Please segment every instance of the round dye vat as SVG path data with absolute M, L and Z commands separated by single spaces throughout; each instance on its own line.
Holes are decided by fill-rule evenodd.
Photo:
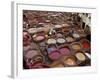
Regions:
M 52 38 L 51 38 L 47 40 L 47 44 L 56 44 L 56 40 Z
M 26 46 L 30 44 L 31 42 L 31 38 L 29 34 L 27 33 L 29 32 L 23 32 L 23 45 Z
M 48 22 L 52 22 L 49 20 L 45 20 L 45 22 L 50 23 Z
M 46 38 L 42 35 L 39 35 L 35 37 L 33 35 L 33 39 L 36 41 L 41 41 L 45 39 Z
M 85 52 L 85 54 L 90 60 L 91 58 L 91 54 L 87 52 Z
M 25 51 L 25 52 L 29 50 L 31 47 L 30 45 L 26 45 L 28 46 L 23 46 L 23 51 Z
M 38 41 L 40 41 L 44 39 L 44 36 L 37 36 L 36 39 Z
M 57 33 L 56 36 L 58 37 L 62 37 L 64 36 L 60 33 Z
M 32 64 L 31 69 L 34 68 L 49 68 L 49 66 L 44 64 L 40 61 L 36 61 Z
M 55 25 L 55 28 L 62 28 L 62 26 L 60 25 Z
M 44 61 L 43 56 L 39 55 L 37 55 L 33 57 L 32 60 L 37 61 Z
M 37 50 L 29 50 L 25 55 L 26 58 L 30 59 L 39 54 Z
M 74 38 L 70 36 L 69 36 L 67 37 L 66 38 L 67 42 L 73 42 L 74 40 Z
M 81 47 L 80 43 L 74 43 L 70 46 L 75 50 L 80 50 L 81 48 Z
M 62 24 L 63 27 L 71 26 L 69 24 Z
M 35 28 L 30 28 L 29 27 L 28 32 L 31 34 L 35 33 L 37 29 Z
M 45 47 L 46 46 L 45 42 L 41 42 L 39 45 L 42 47 Z
M 90 45 L 88 41 L 83 41 L 82 44 L 83 48 L 88 49 L 86 48 L 90 48 Z
M 67 47 L 63 47 L 59 49 L 59 50 L 62 55 L 69 55 L 70 53 L 70 49 Z
M 73 36 L 75 38 L 80 38 L 80 35 L 76 33 L 74 33 Z
M 31 69 L 32 68 L 43 68 L 42 64 L 44 64 L 40 61 L 37 61 L 33 62 Z
M 57 64 L 51 67 L 64 67 L 64 65 L 60 63 L 58 64 Z
M 62 32 L 65 34 L 67 34 L 69 30 L 67 29 L 62 29 Z
M 86 59 L 85 54 L 84 56 L 83 52 L 77 52 L 75 55 L 77 59 L 81 61 L 85 61 Z
M 56 50 L 56 47 L 55 46 L 51 46 L 47 48 L 48 53 L 50 53 L 55 50 Z
M 49 58 L 52 60 L 56 60 L 60 58 L 61 57 L 61 53 L 58 51 L 53 51 L 49 54 Z
M 53 67 L 64 67 L 64 64 L 61 62 L 57 60 L 58 61 L 52 61 L 54 62 L 50 64 L 51 69 Z
M 65 43 L 66 42 L 65 39 L 62 38 L 58 38 L 57 41 L 59 43 Z
M 64 65 L 62 64 L 58 64 L 54 67 L 64 67 Z
M 76 65 L 76 58 L 73 56 L 69 56 L 71 57 L 66 58 L 64 62 L 65 65 L 73 66 Z

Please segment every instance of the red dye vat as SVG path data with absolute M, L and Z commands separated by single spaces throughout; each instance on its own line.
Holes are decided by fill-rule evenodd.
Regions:
M 90 46 L 89 42 L 85 41 L 82 42 L 83 48 L 90 48 Z

